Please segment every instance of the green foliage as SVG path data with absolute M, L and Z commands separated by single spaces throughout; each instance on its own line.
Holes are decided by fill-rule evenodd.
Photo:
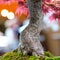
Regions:
M 33 56 L 23 55 L 23 53 L 19 52 L 16 50 L 15 51 L 9 52 L 5 54 L 2 56 L 0 56 L 0 60 L 60 60 L 60 56 L 55 57 L 49 52 L 45 52 L 44 56 L 40 56 L 40 57 Z

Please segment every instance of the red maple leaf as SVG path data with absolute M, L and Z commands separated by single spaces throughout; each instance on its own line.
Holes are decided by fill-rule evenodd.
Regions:
M 23 6 L 19 7 L 18 7 L 15 12 L 15 15 L 20 16 L 23 14 L 26 18 L 27 19 L 29 15 L 29 11 L 28 8 L 27 8 Z
M 49 8 L 49 7 L 44 5 L 43 3 L 42 5 L 42 9 L 43 13 L 47 13 Z

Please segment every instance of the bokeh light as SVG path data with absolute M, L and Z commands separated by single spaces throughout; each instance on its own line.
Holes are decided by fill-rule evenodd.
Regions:
M 13 12 L 9 12 L 7 16 L 8 19 L 14 19 L 14 17 L 15 17 Z
M 8 10 L 6 9 L 4 9 L 1 11 L 1 15 L 4 17 L 6 17 L 8 14 Z

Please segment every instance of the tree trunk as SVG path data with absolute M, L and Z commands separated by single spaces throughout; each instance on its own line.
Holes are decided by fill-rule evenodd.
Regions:
M 42 46 L 40 42 L 40 33 L 41 31 L 44 27 L 43 19 L 41 18 L 43 18 L 41 6 L 41 0 L 27 0 L 28 7 L 30 12 L 30 23 L 28 27 L 22 32 L 21 37 L 21 43 L 22 41 L 21 48 L 24 53 L 26 53 L 31 52 L 33 55 L 40 56 L 44 54 L 44 51 Z M 23 46 L 23 47 L 22 48 L 22 46 Z

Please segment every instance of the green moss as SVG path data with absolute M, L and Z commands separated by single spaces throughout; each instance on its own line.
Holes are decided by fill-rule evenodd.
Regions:
M 27 56 L 22 54 L 21 52 L 13 51 L 14 52 L 9 52 L 0 57 L 0 60 L 27 60 L 28 58 L 28 54 Z
M 49 51 L 45 52 L 44 51 L 44 55 L 48 57 L 54 57 L 53 53 L 52 55 Z
M 60 56 L 56 56 L 58 57 L 54 57 L 54 60 L 60 60 Z
M 54 60 L 54 58 L 50 57 L 46 57 L 45 60 Z
M 23 55 L 23 53 L 19 52 L 16 50 L 15 51 L 9 52 L 7 53 L 2 56 L 0 56 L 0 60 L 60 60 L 60 56 L 56 57 L 55 57 L 49 52 L 45 52 L 45 55 L 43 56 L 38 57 L 34 56 Z
M 40 60 L 40 57 L 31 56 L 30 55 L 29 60 Z

